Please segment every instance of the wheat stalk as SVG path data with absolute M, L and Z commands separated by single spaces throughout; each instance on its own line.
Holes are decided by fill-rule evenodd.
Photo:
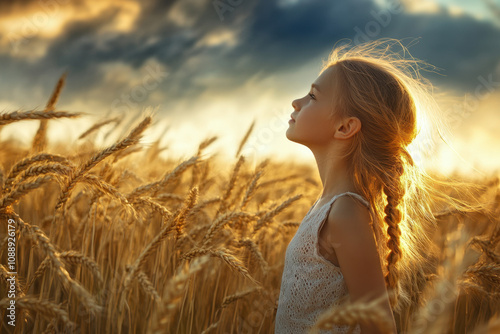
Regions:
M 245 160 L 243 156 L 240 156 L 237 162 L 234 167 L 229 181 L 226 189 L 222 198 L 221 203 L 217 211 L 215 216 L 217 217 L 221 212 L 225 212 L 225 211 L 227 207 L 227 202 L 235 186 L 239 171 Z
M 248 188 L 240 205 L 240 210 L 244 210 L 244 209 L 253 195 L 257 188 L 257 184 L 259 180 L 263 173 L 263 172 L 264 171 L 261 170 L 257 171 L 252 180 Z
M 86 290 L 79 284 L 71 278 L 64 265 L 61 261 L 60 254 L 55 248 L 55 247 L 50 241 L 42 230 L 38 228 L 38 226 L 25 223 L 14 211 L 12 214 L 17 225 L 21 230 L 26 231 L 28 236 L 38 243 L 38 244 L 50 258 L 58 278 L 62 281 L 65 286 L 69 286 L 71 290 L 75 293 L 82 302 L 86 308 L 94 312 L 102 312 L 102 306 L 99 306 L 93 299 L 89 292 Z
M 58 174 L 49 174 L 47 175 L 39 176 L 30 182 L 26 182 L 18 184 L 16 186 L 12 191 L 4 196 L 0 201 L 0 209 L 5 208 L 12 205 L 16 203 L 25 195 L 30 191 L 39 187 L 51 180 L 57 179 Z
M 16 111 L 8 113 L 0 113 L 0 126 L 9 124 L 17 121 L 26 120 L 48 119 L 59 118 L 72 118 L 79 117 L 83 115 L 87 115 L 87 113 L 79 112 L 75 112 L 71 113 L 64 111 L 55 111 L 51 110 L 45 111 L 39 111 L 32 110 L 23 112 L 21 111 Z
M 300 226 L 301 222 L 289 221 L 283 223 L 280 225 L 286 228 L 298 228 Z
M 0 165 L 0 193 L 3 193 L 3 189 L 5 189 L 3 187 L 5 174 L 3 169 Z
M 113 163 L 115 163 L 119 160 L 122 159 L 127 156 L 134 153 L 139 152 L 143 150 L 143 147 L 135 146 L 137 147 L 130 147 L 116 154 L 113 160 Z
M 55 318 L 51 320 L 44 331 L 43 330 L 42 334 L 56 334 L 56 330 L 55 328 L 56 322 L 56 318 Z
M 140 284 L 143 288 L 149 295 L 153 297 L 153 298 L 156 302 L 160 302 L 161 299 L 159 295 L 151 281 L 149 280 L 147 276 L 143 271 L 139 271 L 136 277 Z
M 202 152 L 216 140 L 219 138 L 216 136 L 205 139 L 199 146 L 198 149 L 196 156 L 201 156 Z
M 258 247 L 253 240 L 249 239 L 250 238 L 246 238 L 242 240 L 241 240 L 239 244 L 248 248 L 251 254 L 255 257 L 259 264 L 263 273 L 266 274 L 269 272 L 269 265 L 267 261 L 264 258 L 261 252 Z
M 11 300 L 15 300 L 16 306 L 17 307 L 31 310 L 45 317 L 49 320 L 56 318 L 62 321 L 67 328 L 72 330 L 76 329 L 76 324 L 71 321 L 67 312 L 67 311 L 62 308 L 58 305 L 54 303 L 47 300 L 41 299 L 35 296 L 24 296 L 22 297 L 17 297 L 13 299 L 9 298 L 5 298 L 0 301 L 0 306 L 5 307 L 9 306 Z
M 255 119 L 251 124 L 249 128 L 240 142 L 236 153 L 235 156 L 236 157 L 240 156 L 241 151 L 251 134 L 254 128 L 256 121 L 255 123 Z
M 21 181 L 31 177 L 43 174 L 50 174 L 48 173 L 63 175 L 68 177 L 73 170 L 73 168 L 62 164 L 56 163 L 48 163 L 41 165 L 34 165 L 26 169 L 19 177 Z
M 182 210 L 177 218 L 176 230 L 177 232 L 176 239 L 178 240 L 179 236 L 183 233 L 184 225 L 185 225 L 186 219 L 189 213 L 194 207 L 196 204 L 198 200 L 198 189 L 199 188 L 196 187 L 192 188 L 185 202 L 186 203 L 184 209 Z
M 119 200 L 124 207 L 128 209 L 131 214 L 136 218 L 136 212 L 133 206 L 129 202 L 125 196 L 119 192 L 116 188 L 102 180 L 100 180 L 97 176 L 88 174 L 81 177 L 81 182 L 85 183 L 91 186 L 95 189 L 97 189 L 103 193 L 107 194 Z
M 249 221 L 255 218 L 250 214 L 242 212 L 231 212 L 223 215 L 217 218 L 211 225 L 207 233 L 204 237 L 202 241 L 204 247 L 209 243 L 217 231 L 221 229 L 225 225 L 235 220 L 242 220 Z
M 257 286 L 261 286 L 261 283 L 255 280 L 248 272 L 248 271 L 238 258 L 222 250 L 218 249 L 218 250 L 203 248 L 199 248 L 192 250 L 185 254 L 180 258 L 180 263 L 184 260 L 190 260 L 197 257 L 204 255 L 209 255 L 213 257 L 218 257 L 230 267 L 243 276 L 247 278 Z
M 165 290 L 166 292 L 162 299 L 163 301 L 158 309 L 158 313 L 164 315 L 158 318 L 156 316 L 156 322 L 153 328 L 153 334 L 161 334 L 166 332 L 166 328 L 170 323 L 181 300 L 181 296 L 187 281 L 196 273 L 203 269 L 208 261 L 208 256 L 196 259 L 198 261 L 193 261 L 187 268 L 178 270 L 176 275 L 170 279 Z
M 66 262 L 72 264 L 79 264 L 88 268 L 92 272 L 94 276 L 97 280 L 99 285 L 103 285 L 104 281 L 98 265 L 94 260 L 82 254 L 75 251 L 67 251 L 59 253 L 59 257 Z M 50 257 L 46 256 L 34 274 L 26 288 L 27 292 L 37 278 L 41 277 L 47 268 L 48 267 L 52 267 L 56 270 L 58 269 L 54 267 Z
M 300 194 L 295 196 L 288 199 L 281 204 L 279 206 L 265 214 L 264 216 L 260 218 L 255 227 L 253 233 L 254 234 L 256 233 L 266 225 L 278 214 L 283 211 L 283 210 L 302 197 Z
M 285 177 L 273 179 L 263 182 L 260 183 L 259 188 L 261 188 L 277 183 L 281 183 L 294 179 L 300 178 L 303 175 L 297 174 L 293 175 L 292 175 Z
M 135 189 L 126 197 L 131 201 L 136 197 L 144 194 L 148 192 L 152 192 L 152 197 L 154 197 L 158 191 L 160 189 L 169 182 L 181 175 L 189 166 L 194 165 L 197 161 L 199 157 L 193 157 L 188 160 L 183 162 L 177 166 L 174 170 L 164 176 L 162 180 L 158 181 L 145 185 L 139 187 Z
M 207 334 L 218 327 L 219 323 L 220 322 L 217 322 L 213 323 L 208 327 L 204 329 L 201 333 L 202 334 Z
M 133 204 L 137 204 L 150 207 L 153 211 L 158 213 L 162 216 L 164 220 L 168 220 L 172 215 L 170 211 L 160 204 L 156 202 L 151 197 L 147 197 L 146 196 L 142 197 L 138 197 L 134 198 L 134 200 Z
M 4 188 L 3 192 L 5 193 L 9 192 L 12 185 L 17 176 L 31 165 L 40 162 L 46 161 L 59 163 L 66 166 L 70 168 L 74 168 L 74 164 L 66 158 L 62 156 L 53 154 L 42 153 L 37 155 L 28 157 L 16 163 L 11 169 L 4 183 Z
M 78 139 L 82 139 L 84 138 L 93 132 L 106 125 L 112 123 L 119 123 L 120 119 L 119 117 L 115 117 L 110 119 L 99 122 L 93 125 L 88 129 L 81 134 L 78 138 Z
M 189 213 L 189 217 L 194 217 L 198 215 L 203 209 L 210 205 L 214 203 L 217 203 L 221 201 L 221 198 L 218 197 L 210 199 L 206 200 L 205 200 L 195 205 L 191 211 Z
M 186 201 L 183 208 L 175 215 L 170 218 L 160 232 L 143 250 L 139 256 L 131 266 L 129 271 L 124 281 L 124 291 L 127 292 L 131 281 L 134 277 L 139 268 L 144 264 L 147 257 L 156 250 L 156 249 L 160 244 L 168 235 L 172 231 L 177 228 L 178 221 L 184 219 L 187 214 L 193 207 L 195 203 L 197 196 L 197 190 L 195 187 L 191 192 Z
M 389 316 L 380 305 L 385 300 L 385 296 L 381 296 L 369 302 L 360 301 L 348 303 L 341 305 L 336 305 L 323 312 L 317 319 L 315 323 L 310 329 L 309 333 L 316 334 L 321 330 L 332 330 L 334 325 L 348 325 L 354 327 L 361 323 L 366 323 L 374 326 L 379 329 L 381 333 L 391 333 L 391 322 Z
M 15 281 L 15 286 L 16 296 L 23 297 L 28 290 L 28 286 L 22 287 L 22 286 L 21 282 L 19 280 L 17 275 L 11 276 L 11 275 L 5 266 L 0 264 L 0 276 L 2 280 L 2 282 L 6 282 L 6 279 L 13 277 L 14 277 Z
M 152 121 L 151 117 L 147 116 L 141 123 L 132 130 L 126 138 L 95 154 L 85 163 L 78 168 L 70 177 L 62 191 L 56 206 L 56 212 L 60 211 L 60 210 L 69 198 L 70 195 L 77 182 L 94 166 L 107 157 L 139 142 L 142 133 Z
M 144 182 L 143 179 L 133 172 L 129 170 L 125 169 L 112 183 L 113 185 L 117 186 L 124 180 L 132 178 L 139 182 L 139 183 L 143 183 Z
M 44 150 L 46 145 L 47 120 L 43 119 L 40 123 L 39 127 L 33 139 L 32 144 L 32 149 L 37 152 Z M 58 81 L 58 82 L 45 108 L 45 111 L 52 110 L 54 109 L 65 82 L 66 77 L 67 73 L 63 73 Z
M 180 195 L 172 193 L 163 193 L 161 194 L 156 196 L 155 198 L 160 201 L 170 200 L 181 201 L 181 203 L 184 199 L 184 197 Z
M 253 287 L 253 288 L 225 297 L 221 305 L 221 309 L 226 307 L 232 303 L 249 295 L 255 292 L 259 292 L 262 291 L 262 287 Z

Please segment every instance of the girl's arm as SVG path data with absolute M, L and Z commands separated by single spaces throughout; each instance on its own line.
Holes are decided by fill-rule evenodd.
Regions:
M 340 267 L 352 302 L 361 299 L 370 301 L 380 296 L 385 296 L 382 306 L 392 326 L 392 332 L 397 333 L 395 322 L 388 297 L 373 230 L 370 225 L 371 219 L 368 209 L 349 196 L 341 196 L 336 200 L 329 213 L 328 218 L 323 227 L 327 242 L 335 252 Z M 361 334 L 376 333 L 381 333 L 373 324 L 360 322 Z

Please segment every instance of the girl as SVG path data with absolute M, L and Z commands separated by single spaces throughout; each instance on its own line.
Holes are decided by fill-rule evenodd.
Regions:
M 405 285 L 425 283 L 423 250 L 433 255 L 427 235 L 434 220 L 426 199 L 426 195 L 448 199 L 447 195 L 432 192 L 430 184 L 438 182 L 426 174 L 415 162 L 410 151 L 428 147 L 429 134 L 425 127 L 436 123 L 428 120 L 438 108 L 427 91 L 428 83 L 412 75 L 410 71 L 418 62 L 414 60 L 405 60 L 387 52 L 394 41 L 376 41 L 350 48 L 346 45 L 334 49 L 306 95 L 292 102 L 293 110 L 286 135 L 289 140 L 307 146 L 314 155 L 323 185 L 322 195 L 308 212 L 287 248 L 275 324 L 275 334 L 306 333 L 322 312 L 348 298 L 352 301 L 379 299 L 381 308 L 393 333 L 397 333 L 393 311 L 399 311 L 411 303 L 418 304 L 418 296 Z M 369 323 L 358 323 L 352 333 L 378 333 L 377 326 Z M 334 333 L 345 333 L 350 329 L 346 326 L 333 326 Z M 456 206 L 467 205 L 454 200 Z

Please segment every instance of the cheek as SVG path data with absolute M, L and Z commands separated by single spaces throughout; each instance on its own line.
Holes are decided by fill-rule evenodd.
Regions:
M 326 128 L 329 122 L 325 116 L 320 110 L 315 110 L 312 109 L 308 110 L 303 110 L 298 116 L 297 120 L 297 124 L 302 127 L 308 127 L 314 129 L 322 128 Z
M 307 110 L 302 110 L 298 115 L 296 120 L 300 125 L 304 125 L 313 124 L 317 121 L 317 114 L 316 116 L 313 110 L 309 110 L 305 109 Z

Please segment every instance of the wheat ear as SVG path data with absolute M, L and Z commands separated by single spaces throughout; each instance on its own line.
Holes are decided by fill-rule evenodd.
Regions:
M 208 256 L 202 257 L 191 263 L 187 268 L 179 269 L 174 277 L 170 279 L 165 290 L 166 291 L 162 299 L 162 302 L 157 312 L 163 316 L 155 317 L 157 319 L 153 329 L 153 334 L 161 334 L 167 332 L 166 328 L 171 322 L 177 308 L 181 301 L 181 296 L 184 292 L 184 288 L 188 280 L 196 273 L 205 267 L 208 261 Z
M 46 175 L 40 176 L 36 178 L 30 182 L 26 182 L 18 184 L 12 191 L 3 197 L 0 201 L 0 209 L 2 209 L 12 205 L 16 203 L 25 195 L 30 191 L 39 187 L 51 180 L 53 180 L 59 175 L 53 174 Z
M 76 294 L 85 306 L 88 309 L 94 312 L 100 312 L 104 309 L 95 302 L 90 293 L 79 284 L 71 278 L 64 265 L 61 261 L 60 254 L 55 248 L 43 231 L 36 226 L 25 223 L 14 211 L 13 213 L 14 219 L 20 229 L 27 232 L 28 236 L 34 240 L 44 251 L 51 260 L 58 278 L 62 281 L 65 286 L 69 286 L 72 291 Z
M 135 189 L 129 194 L 127 196 L 128 200 L 131 201 L 136 197 L 140 196 L 148 192 L 152 192 L 152 197 L 154 197 L 158 191 L 160 189 L 169 182 L 174 179 L 180 175 L 190 166 L 196 163 L 199 157 L 193 157 L 188 160 L 183 162 L 177 166 L 174 170 L 168 173 L 159 181 L 154 182 L 149 184 L 143 185 Z
M 211 225 L 207 233 L 204 237 L 202 241 L 204 248 L 209 243 L 217 231 L 221 229 L 225 225 L 232 221 L 239 220 L 251 221 L 249 220 L 255 219 L 255 216 L 244 212 L 229 212 L 217 218 Z
M 245 160 L 243 156 L 240 156 L 237 162 L 234 167 L 229 181 L 227 187 L 225 191 L 218 209 L 215 216 L 216 218 L 221 212 L 225 212 L 227 208 L 227 202 L 235 186 L 239 171 Z
M 153 297 L 153 298 L 156 302 L 160 302 L 161 299 L 158 293 L 154 287 L 154 286 L 147 276 L 143 271 L 139 271 L 137 275 L 137 279 L 142 287 L 149 295 Z
M 118 117 L 114 117 L 116 118 L 113 118 L 99 122 L 90 127 L 90 128 L 81 134 L 78 138 L 78 139 L 82 139 L 87 136 L 91 133 L 106 125 L 110 123 L 115 123 L 119 122 L 119 118 Z
M 76 324 L 71 321 L 67 312 L 62 308 L 58 305 L 52 302 L 32 296 L 26 296 L 22 297 L 18 297 L 14 298 L 17 307 L 31 310 L 36 312 L 45 317 L 49 320 L 56 318 L 60 319 L 68 329 L 71 328 L 76 330 Z M 0 306 L 5 307 L 9 306 L 11 298 L 5 298 L 0 301 Z
M 181 263 L 184 260 L 188 260 L 204 255 L 209 255 L 213 257 L 218 257 L 230 267 L 243 276 L 247 278 L 257 286 L 262 286 L 262 284 L 256 280 L 251 276 L 246 268 L 239 259 L 223 250 L 218 249 L 218 250 L 202 248 L 198 248 L 193 250 L 192 250 L 182 256 L 180 259 Z
M 55 111 L 51 110 L 47 111 L 41 111 L 31 110 L 23 112 L 21 111 L 16 111 L 8 113 L 4 113 L 0 114 L 0 126 L 9 124 L 17 121 L 26 120 L 48 119 L 59 118 L 73 118 L 78 117 L 83 115 L 87 115 L 87 113 L 81 112 L 75 112 L 71 113 L 64 111 Z
M 147 116 L 139 125 L 132 130 L 126 138 L 116 143 L 92 156 L 93 157 L 84 164 L 80 166 L 78 170 L 71 175 L 62 191 L 56 206 L 56 213 L 64 206 L 77 182 L 93 167 L 101 161 L 112 154 L 120 151 L 130 146 L 138 143 L 141 137 L 142 132 L 148 127 L 152 120 L 150 116 Z
M 184 219 L 188 212 L 191 210 L 195 203 L 197 194 L 196 189 L 191 192 L 192 195 L 188 197 L 183 207 L 177 215 L 173 216 L 167 221 L 165 225 L 160 232 L 143 250 L 139 256 L 131 266 L 127 275 L 124 281 L 124 292 L 128 291 L 130 284 L 136 273 L 145 262 L 148 256 L 156 250 L 156 249 L 161 243 L 168 235 L 172 231 L 177 228 L 177 223 L 179 218 Z
M 265 214 L 264 215 L 264 216 L 260 218 L 256 225 L 254 229 L 254 234 L 256 233 L 266 225 L 278 214 L 293 203 L 302 197 L 300 194 L 288 199 L 281 204 L 279 206 Z
M 244 209 L 252 197 L 258 187 L 258 182 L 264 171 L 260 170 L 255 173 L 255 174 L 245 194 L 240 206 L 240 210 L 244 210 Z
M 249 295 L 255 292 L 258 292 L 262 291 L 262 287 L 253 287 L 253 288 L 225 297 L 221 305 L 221 309 L 226 307 L 232 303 Z
M 73 168 L 75 165 L 64 156 L 54 154 L 43 153 L 25 158 L 14 165 L 11 169 L 4 183 L 4 193 L 9 192 L 13 182 L 19 174 L 25 170 L 31 165 L 40 162 L 48 161 L 51 162 L 56 162 L 69 167 Z
M 384 310 L 379 304 L 385 300 L 386 296 L 382 296 L 369 302 L 364 302 L 360 301 L 341 305 L 335 305 L 321 314 L 317 319 L 315 324 L 311 328 L 309 333 L 316 334 L 322 329 L 327 330 L 332 330 L 334 325 L 348 325 L 352 328 L 362 322 L 376 326 L 382 333 L 391 333 L 391 324 L 389 316 L 382 310 Z
M 99 285 L 102 285 L 104 281 L 98 265 L 94 260 L 82 254 L 75 251 L 67 251 L 59 253 L 59 257 L 66 262 L 72 264 L 79 264 L 88 268 L 92 272 L 94 276 L 97 280 Z M 47 268 L 48 267 L 52 266 L 51 258 L 48 255 L 42 262 L 34 274 L 26 288 L 27 292 L 37 278 L 41 277 Z
M 249 128 L 240 142 L 237 151 L 235 155 L 235 157 L 238 157 L 240 155 L 241 151 L 251 134 L 254 128 L 256 121 L 254 120 L 251 124 Z
M 46 140 L 47 124 L 47 120 L 43 119 L 40 123 L 39 127 L 33 139 L 32 145 L 32 149 L 37 152 L 44 150 L 46 146 L 47 138 Z M 65 83 L 67 73 L 65 71 L 61 76 L 46 106 L 44 111 L 48 111 L 54 109 L 59 97 L 63 87 Z
M 244 246 L 248 248 L 251 254 L 252 254 L 259 264 L 263 273 L 266 274 L 269 272 L 269 265 L 262 254 L 257 245 L 254 241 L 249 238 L 244 239 L 240 241 L 240 246 Z

